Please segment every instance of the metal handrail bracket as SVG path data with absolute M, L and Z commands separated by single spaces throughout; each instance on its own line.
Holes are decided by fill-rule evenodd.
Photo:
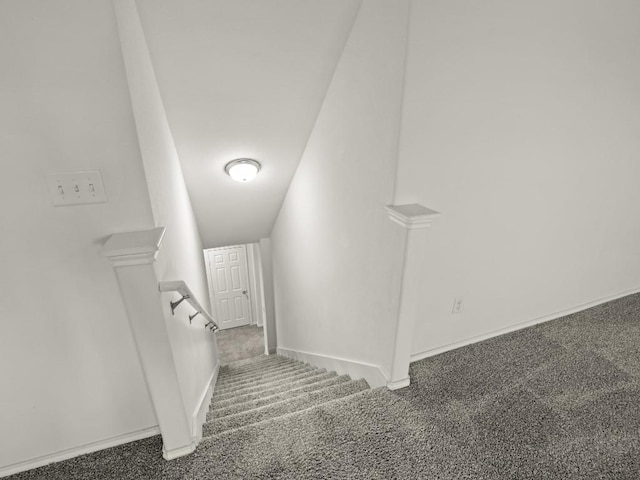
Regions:
M 181 299 L 177 301 L 170 301 L 171 311 L 173 316 L 175 313 L 175 309 L 185 300 L 189 299 L 191 297 L 188 295 L 183 295 Z
M 218 330 L 219 328 L 212 315 L 203 308 L 184 281 L 179 280 L 177 281 L 167 281 L 158 283 L 158 287 L 161 292 L 178 292 L 183 297 L 179 300 L 170 302 L 171 309 L 173 314 L 175 310 L 185 299 L 197 312 L 192 315 L 188 315 L 190 323 L 199 313 L 206 320 L 205 327 L 209 327 L 214 332 Z

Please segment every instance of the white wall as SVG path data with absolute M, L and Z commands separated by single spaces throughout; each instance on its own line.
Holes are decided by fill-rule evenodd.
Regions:
M 341 358 L 383 367 L 388 373 L 397 312 L 402 260 L 403 232 L 392 224 L 385 213 L 384 206 L 392 201 L 397 149 L 408 3 L 401 1 L 364 0 L 334 75 L 307 146 L 272 232 L 278 347 Z
M 417 322 L 413 353 L 418 353 L 604 298 L 640 288 L 640 135 L 640 60 L 637 49 L 640 39 L 640 5 L 637 1 L 543 0 L 534 2 L 434 0 L 413 3 L 411 20 L 396 203 L 418 202 L 443 213 L 429 233 L 427 282 L 423 286 L 423 302 Z M 453 317 L 450 310 L 456 296 L 464 297 L 463 312 Z
M 103 240 L 113 232 L 151 228 L 153 223 L 133 121 L 111 2 L 107 0 L 54 2 L 14 0 L 0 3 L 0 151 L 4 181 L 0 193 L 0 289 L 3 298 L 0 308 L 0 472 L 8 465 L 157 426 L 113 270 L 108 261 L 99 255 Z M 101 169 L 109 203 L 54 208 L 48 195 L 45 172 Z
M 202 305 L 211 312 L 201 241 L 177 154 L 155 78 L 145 39 L 133 0 L 117 0 L 116 4 L 123 52 L 142 157 L 155 224 L 167 228 L 161 251 L 154 266 L 159 281 L 184 280 Z M 194 311 L 185 304 L 178 308 L 175 315 L 170 314 L 169 301 L 179 299 L 178 293 L 163 294 L 165 318 L 187 415 L 192 415 L 196 413 L 218 361 L 217 349 L 214 335 L 202 327 L 202 315 L 190 325 L 187 316 Z

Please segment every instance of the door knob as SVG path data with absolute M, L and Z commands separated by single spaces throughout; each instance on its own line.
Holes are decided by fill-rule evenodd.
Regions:
M 247 295 L 247 291 L 245 289 L 244 291 L 243 289 L 242 294 Z

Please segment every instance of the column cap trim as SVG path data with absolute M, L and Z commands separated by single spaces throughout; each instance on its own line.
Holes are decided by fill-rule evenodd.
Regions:
M 386 205 L 385 208 L 389 216 L 390 220 L 410 230 L 425 228 L 430 227 L 435 218 L 439 216 L 440 213 L 419 204 L 408 204 L 404 205 Z
M 165 227 L 158 227 L 150 230 L 131 232 L 126 232 L 114 234 L 109 237 L 102 248 L 101 256 L 108 258 L 114 266 L 118 266 L 139 265 L 153 263 L 160 249 L 166 229 Z

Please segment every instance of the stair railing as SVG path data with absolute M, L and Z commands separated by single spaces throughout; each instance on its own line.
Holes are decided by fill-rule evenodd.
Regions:
M 186 301 L 197 311 L 193 314 L 189 314 L 188 316 L 190 324 L 197 315 L 201 315 L 206 320 L 205 327 L 210 329 L 213 332 L 217 331 L 219 327 L 212 316 L 202 306 L 184 281 L 180 280 L 170 281 L 159 282 L 158 287 L 161 292 L 178 292 L 182 297 L 176 301 L 170 301 L 171 313 L 175 315 L 175 311 L 183 301 Z

